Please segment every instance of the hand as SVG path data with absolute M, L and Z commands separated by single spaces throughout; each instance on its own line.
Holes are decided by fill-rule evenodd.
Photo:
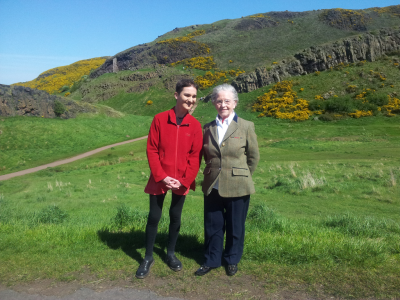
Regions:
M 161 181 L 170 189 L 175 190 L 180 188 L 181 184 L 178 180 L 168 176 Z

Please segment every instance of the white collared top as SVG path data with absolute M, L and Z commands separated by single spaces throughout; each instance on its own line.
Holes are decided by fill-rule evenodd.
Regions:
M 219 145 L 221 145 L 223 138 L 229 126 L 235 115 L 235 113 L 236 112 L 232 111 L 231 115 L 227 118 L 223 120 L 222 119 L 221 120 L 219 115 L 217 115 L 216 119 L 217 129 L 218 135 Z
M 227 130 L 235 115 L 235 113 L 236 112 L 232 111 L 231 115 L 227 118 L 223 120 L 222 119 L 221 120 L 219 115 L 217 115 L 216 119 L 218 138 L 219 146 L 221 146 L 222 141 L 225 135 Z M 214 186 L 213 187 L 214 189 L 218 189 L 219 184 L 219 180 L 218 178 Z

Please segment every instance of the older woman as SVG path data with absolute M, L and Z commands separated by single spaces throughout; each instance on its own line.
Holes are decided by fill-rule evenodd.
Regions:
M 204 172 L 203 190 L 204 196 L 204 216 L 205 242 L 204 263 L 194 274 L 201 276 L 206 274 L 212 269 L 221 266 L 223 259 L 227 265 L 227 274 L 231 276 L 236 274 L 238 264 L 243 253 L 245 232 L 245 223 L 251 194 L 255 192 L 252 175 L 255 170 L 259 160 L 259 154 L 258 145 L 253 123 L 245 120 L 237 116 L 234 110 L 238 102 L 238 95 L 236 91 L 231 85 L 224 84 L 214 88 L 211 99 L 218 113 L 216 119 L 203 127 L 203 148 L 206 165 Z M 225 231 L 226 235 L 225 250 L 223 246 Z

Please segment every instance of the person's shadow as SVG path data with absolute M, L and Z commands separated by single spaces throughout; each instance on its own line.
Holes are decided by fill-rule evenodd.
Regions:
M 145 232 L 133 229 L 129 232 L 116 232 L 105 229 L 101 229 L 97 233 L 101 241 L 109 247 L 114 250 L 120 249 L 126 253 L 130 257 L 140 263 L 142 262 L 143 258 L 137 249 L 143 248 L 145 245 Z M 204 246 L 200 243 L 195 235 L 188 235 L 183 234 L 179 235 L 176 247 L 176 252 L 181 254 L 181 255 L 194 260 L 199 264 L 201 264 L 203 259 L 203 252 Z M 168 233 L 158 233 L 155 242 L 165 246 L 162 248 L 154 246 L 154 251 L 161 259 L 165 260 L 166 256 L 166 250 L 168 238 Z

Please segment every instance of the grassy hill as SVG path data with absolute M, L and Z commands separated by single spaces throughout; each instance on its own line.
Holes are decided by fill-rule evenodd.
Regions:
M 89 75 L 90 72 L 98 67 L 103 64 L 106 59 L 105 57 L 99 57 L 90 59 L 82 60 L 66 66 L 58 67 L 48 70 L 42 73 L 35 79 L 31 81 L 13 84 L 32 88 L 46 91 L 50 94 L 59 93 L 61 94 L 68 93 L 73 84 L 81 79 L 82 75 L 83 76 Z

